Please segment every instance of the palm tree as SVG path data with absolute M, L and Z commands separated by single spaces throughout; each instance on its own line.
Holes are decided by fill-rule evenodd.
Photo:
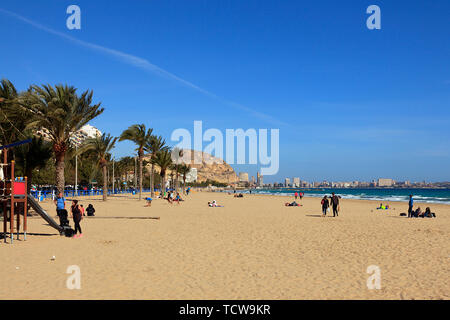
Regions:
M 125 180 L 127 184 L 129 181 L 129 171 L 133 170 L 134 166 L 134 158 L 129 156 L 128 156 L 121 158 L 117 163 L 117 168 L 119 176 L 121 176 L 125 175 Z
M 20 134 L 23 138 L 27 138 L 22 132 L 24 131 L 27 118 L 22 114 L 18 108 L 19 95 L 13 84 L 9 80 L 3 79 L 0 82 L 0 144 L 5 145 L 17 141 Z M 9 152 L 12 153 L 12 148 Z
M 183 194 L 185 193 L 186 179 L 187 174 L 190 172 L 191 168 L 191 166 L 187 164 L 181 164 L 179 168 L 179 171 L 180 173 L 183 177 Z
M 154 195 L 154 168 L 155 164 L 152 160 L 156 157 L 156 154 L 160 151 L 168 150 L 168 148 L 165 143 L 165 140 L 160 136 L 158 136 L 152 135 L 148 141 L 147 140 L 146 144 L 144 148 L 144 151 L 151 154 L 151 161 L 150 159 L 151 167 L 151 174 L 150 172 L 151 178 L 150 182 L 151 196 L 153 199 Z
M 65 181 L 64 173 L 65 169 L 65 159 L 66 153 L 70 145 L 70 137 L 90 121 L 102 113 L 104 109 L 100 107 L 100 103 L 92 105 L 93 91 L 85 91 L 79 96 L 75 87 L 64 85 L 57 85 L 53 87 L 49 85 L 44 85 L 41 87 L 34 85 L 29 89 L 27 94 L 21 104 L 22 108 L 29 114 L 31 121 L 26 128 L 31 128 L 44 129 L 52 142 L 52 146 L 56 161 L 56 185 L 59 193 L 64 191 Z
M 144 152 L 144 148 L 152 135 L 153 129 L 149 128 L 147 131 L 145 124 L 137 124 L 131 126 L 127 129 L 121 134 L 119 141 L 128 140 L 133 142 L 137 145 L 137 149 L 139 161 L 139 201 L 142 197 L 142 181 L 143 171 L 142 164 Z
M 98 136 L 94 138 L 87 139 L 83 144 L 78 150 L 79 155 L 80 154 L 85 152 L 89 152 L 97 162 L 102 171 L 103 179 L 103 201 L 107 200 L 108 187 L 107 174 L 107 166 L 108 162 L 111 157 L 110 151 L 115 147 L 116 140 L 117 142 L 117 137 L 113 137 L 109 134 L 104 133 L 102 136 Z
M 171 166 L 172 162 L 171 152 L 168 150 L 164 150 L 156 153 L 155 157 L 151 160 L 152 162 L 160 167 L 160 176 L 162 180 L 161 183 L 161 195 L 164 195 L 165 191 L 165 187 L 166 181 L 165 181 L 167 169 Z
M 40 169 L 45 167 L 48 161 L 52 156 L 52 148 L 50 143 L 44 141 L 42 137 L 33 137 L 31 143 L 19 146 L 15 148 L 15 156 L 16 162 L 23 170 L 23 172 L 27 178 L 27 189 L 29 193 L 32 185 L 33 174 L 33 170 Z

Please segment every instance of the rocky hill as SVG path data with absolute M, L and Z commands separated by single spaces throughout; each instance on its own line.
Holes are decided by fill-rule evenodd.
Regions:
M 223 160 L 206 153 L 200 151 L 190 150 L 183 150 L 184 154 L 183 159 L 186 156 L 192 160 L 190 164 L 193 168 L 197 168 L 197 182 L 203 182 L 207 180 L 213 180 L 222 183 L 236 183 L 238 180 L 238 178 L 232 167 Z
M 231 184 L 237 182 L 238 178 L 233 168 L 229 165 L 223 160 L 206 153 L 200 151 L 190 150 L 185 150 L 183 150 L 183 159 L 190 159 L 190 163 L 191 167 L 197 169 L 197 182 L 203 182 L 208 180 Z M 168 175 L 171 174 L 169 170 Z

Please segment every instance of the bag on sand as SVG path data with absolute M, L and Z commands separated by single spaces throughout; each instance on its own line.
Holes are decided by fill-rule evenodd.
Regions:
M 327 213 L 330 213 L 330 208 L 328 207 L 327 209 Z
M 64 235 L 67 237 L 73 237 L 73 236 L 75 232 L 75 230 L 71 228 L 65 228 L 64 231 Z

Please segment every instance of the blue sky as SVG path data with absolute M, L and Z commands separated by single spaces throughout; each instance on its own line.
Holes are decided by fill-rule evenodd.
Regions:
M 285 177 L 299 177 L 303 180 L 369 180 L 380 177 L 391 177 L 397 180 L 426 181 L 450 181 L 450 1 L 249 1 L 245 0 L 203 1 L 29 1 L 13 0 L 0 3 L 0 28 L 3 32 L 0 54 L 0 77 L 9 79 L 22 91 L 31 84 L 64 83 L 76 86 L 80 90 L 93 89 L 95 101 L 101 101 L 106 111 L 91 124 L 116 136 L 133 123 L 144 123 L 168 139 L 175 128 L 192 129 L 194 120 L 202 120 L 204 129 L 280 128 L 280 170 L 277 175 L 265 178 L 266 182 L 280 181 Z M 81 30 L 68 30 L 66 8 L 74 3 L 81 8 Z M 381 30 L 368 30 L 366 8 L 374 3 L 381 8 Z M 129 142 L 121 142 L 114 153 L 118 157 L 131 154 L 134 149 Z M 237 170 L 256 175 L 257 166 L 233 166 Z M 30 20 L 25 22 L 10 12 Z

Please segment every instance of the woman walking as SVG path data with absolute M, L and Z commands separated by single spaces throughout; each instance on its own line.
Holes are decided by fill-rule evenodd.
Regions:
M 322 206 L 322 216 L 325 217 L 328 209 L 329 207 L 329 202 L 327 196 L 325 195 L 321 202 Z
M 73 200 L 72 203 L 71 210 L 71 214 L 74 222 L 75 228 L 75 233 L 73 237 L 75 238 L 79 238 L 82 237 L 82 231 L 80 225 L 80 223 L 82 219 L 82 214 L 80 209 L 78 205 L 78 200 Z M 78 236 L 77 233 L 79 230 L 80 234 Z

